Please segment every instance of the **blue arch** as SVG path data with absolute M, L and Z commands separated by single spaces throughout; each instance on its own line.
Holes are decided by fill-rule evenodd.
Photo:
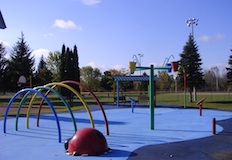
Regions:
M 72 110 L 71 110 L 69 105 L 62 95 L 57 91 L 52 88 L 44 86 L 39 86 L 32 88 L 35 89 L 39 91 L 43 90 L 47 90 L 51 91 L 59 97 L 62 101 L 68 110 L 71 116 L 74 126 L 74 130 L 77 131 L 77 128 L 75 118 L 73 114 Z M 20 112 L 22 105 L 25 101 L 28 96 L 29 96 L 30 92 L 30 91 L 26 93 L 20 102 L 17 113 L 16 118 L 16 123 L 15 127 L 17 131 L 18 129 L 18 120 Z M 27 129 L 29 126 L 29 124 L 27 124 Z M 34 97 L 36 95 L 35 93 Z M 46 97 L 48 96 L 46 95 L 45 95 Z M 31 101 L 30 102 L 31 104 Z
M 61 133 L 60 124 L 55 110 L 53 106 L 47 97 L 41 92 L 37 90 L 30 88 L 26 88 L 24 89 L 23 89 L 19 91 L 12 97 L 7 106 L 6 111 L 4 117 L 4 123 L 3 130 L 5 134 L 6 132 L 6 122 L 8 114 L 10 108 L 12 103 L 13 103 L 17 96 L 25 92 L 33 92 L 39 94 L 47 103 L 51 109 L 55 117 L 56 123 L 57 123 L 58 133 L 58 140 L 60 144 L 61 142 Z

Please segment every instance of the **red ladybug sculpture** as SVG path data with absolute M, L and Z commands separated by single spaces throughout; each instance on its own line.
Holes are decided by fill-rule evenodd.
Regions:
M 108 147 L 107 142 L 103 134 L 97 130 L 92 128 L 84 128 L 77 131 L 72 138 L 65 141 L 65 148 L 68 154 L 77 156 L 80 155 L 92 155 L 90 156 L 102 154 L 109 152 L 111 149 Z

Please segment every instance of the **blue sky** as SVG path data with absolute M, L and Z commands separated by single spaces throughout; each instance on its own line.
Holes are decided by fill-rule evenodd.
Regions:
M 63 44 L 71 48 L 75 45 L 78 47 L 80 67 L 90 65 L 104 70 L 111 69 L 127 68 L 128 61 L 132 61 L 133 55 L 144 54 L 141 58 L 142 66 L 148 66 L 151 64 L 158 66 L 162 65 L 166 58 L 170 58 L 168 61 L 179 60 L 179 53 L 181 53 L 191 31 L 191 27 L 187 27 L 186 20 L 190 18 L 194 18 L 199 19 L 199 24 L 194 27 L 194 35 L 202 60 L 204 69 L 214 66 L 222 67 L 228 64 L 229 57 L 232 53 L 232 22 L 229 17 L 232 15 L 232 1 L 228 0 L 219 1 L 217 0 L 197 0 L 193 1 L 187 0 L 32 0 L 22 0 L 18 1 L 8 0 L 1 2 L 1 11 L 6 23 L 7 28 L 0 31 L 0 39 L 9 47 L 16 44 L 23 31 L 26 40 L 37 60 L 41 57 L 41 53 L 46 57 L 49 51 L 60 51 Z M 172 55 L 175 59 L 170 57 Z

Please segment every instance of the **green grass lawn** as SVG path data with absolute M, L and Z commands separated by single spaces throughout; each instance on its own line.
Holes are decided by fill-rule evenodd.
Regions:
M 232 93 L 230 93 L 224 92 L 226 93 L 198 93 L 197 95 L 197 99 L 198 101 L 203 98 L 207 98 L 206 99 L 203 104 L 203 108 L 211 108 L 227 110 L 232 110 Z M 157 93 L 156 98 L 156 103 L 159 104 L 168 104 L 184 106 L 184 94 L 182 93 Z M 65 106 L 63 102 L 55 95 L 52 94 L 48 96 L 49 101 L 50 100 L 57 112 L 64 112 L 68 111 Z M 94 93 L 102 104 L 110 103 L 114 103 L 114 98 L 113 98 L 115 94 L 111 93 L 100 92 Z M 8 94 L 4 95 L 0 95 L 0 107 L 6 107 L 9 101 L 14 94 Z M 83 96 L 84 101 L 85 101 L 88 106 L 90 105 L 97 104 L 93 97 L 91 95 L 84 93 Z M 78 110 L 84 108 L 83 104 L 79 99 L 75 98 L 72 104 L 73 105 L 72 110 Z M 126 98 L 128 102 L 130 102 L 128 97 L 131 97 L 137 100 L 138 98 L 139 93 L 131 92 L 126 93 L 124 92 L 123 94 Z M 186 101 L 186 106 L 189 107 L 199 107 L 199 105 L 196 105 L 197 101 L 195 102 L 189 102 L 189 95 L 187 92 Z M 39 107 L 40 102 L 41 98 L 37 96 L 35 100 L 33 102 L 33 108 Z M 16 107 L 20 104 L 19 103 L 22 98 L 22 96 L 18 97 L 12 105 Z M 44 108 L 43 113 L 51 112 L 48 105 L 44 104 L 43 107 Z M 28 97 L 23 105 L 25 107 L 29 106 L 31 96 L 28 96 Z M 0 113 L 0 117 L 4 115 L 4 113 Z M 148 102 L 144 102 L 147 103 L 148 105 Z
M 204 102 L 203 103 L 203 108 L 212 108 L 219 109 L 232 110 L 232 94 L 228 93 L 198 93 L 197 96 L 197 101 L 195 102 L 189 102 L 189 94 L 186 95 L 186 106 L 189 107 L 198 107 L 200 106 L 195 103 L 203 98 L 206 98 Z M 179 93 L 175 94 L 174 93 L 170 94 L 157 94 L 157 103 L 163 104 L 167 104 L 184 105 L 184 95 L 183 93 Z

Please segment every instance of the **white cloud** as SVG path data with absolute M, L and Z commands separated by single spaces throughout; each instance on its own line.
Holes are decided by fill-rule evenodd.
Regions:
M 215 35 L 215 38 L 219 40 L 226 38 L 225 37 L 225 35 L 219 33 Z
M 96 68 L 98 66 L 94 63 L 96 62 L 90 62 L 86 65 L 89 66 L 93 67 L 91 68 Z
M 77 29 L 81 31 L 82 31 L 82 27 L 80 25 L 76 25 L 73 21 L 69 20 L 65 21 L 66 20 L 56 19 L 54 22 L 53 26 L 51 26 L 55 28 L 68 29 Z
M 216 40 L 220 40 L 225 39 L 225 35 L 219 33 L 211 36 L 208 35 L 204 35 L 198 38 L 199 41 L 208 42 Z
M 112 67 L 107 67 L 104 65 L 98 66 L 100 65 L 98 65 L 94 62 L 90 62 L 85 66 L 91 66 L 93 68 L 98 68 L 102 73 L 106 71 L 111 69 L 120 70 L 124 68 L 126 68 L 122 65 L 115 65 Z
M 54 35 L 51 33 L 47 33 L 49 34 L 44 34 L 44 37 L 49 37 Z
M 7 53 L 5 58 L 9 58 L 10 53 L 12 49 L 12 47 L 10 46 L 11 45 L 6 42 L 1 40 L 0 39 L 0 43 L 2 43 L 5 48 L 5 50 Z
M 210 36 L 204 35 L 198 38 L 199 41 L 209 42 L 212 38 Z
M 81 0 L 82 3 L 86 5 L 93 5 L 103 2 L 100 0 Z
M 35 61 L 35 66 L 37 67 L 38 64 L 42 56 L 42 54 L 45 61 L 48 56 L 50 51 L 48 49 L 44 49 L 42 48 L 40 49 L 34 50 L 32 53 L 33 57 L 34 55 Z
M 126 68 L 122 65 L 116 64 L 118 65 L 113 66 L 112 68 L 116 70 L 120 70 L 124 68 Z

